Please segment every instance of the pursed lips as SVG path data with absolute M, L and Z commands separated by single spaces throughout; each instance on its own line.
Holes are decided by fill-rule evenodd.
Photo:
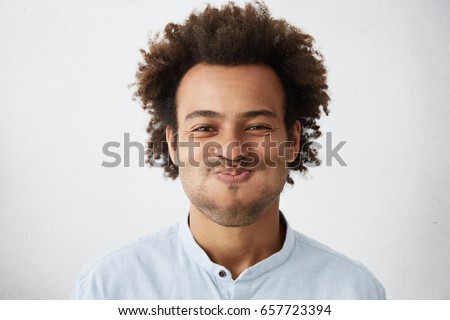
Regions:
M 247 180 L 251 172 L 249 169 L 241 168 L 242 167 L 239 167 L 235 168 L 223 168 L 217 171 L 216 174 L 217 178 L 221 181 L 227 183 L 239 183 L 243 182 Z

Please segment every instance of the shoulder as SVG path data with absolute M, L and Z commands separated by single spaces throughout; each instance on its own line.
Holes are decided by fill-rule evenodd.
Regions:
M 105 255 L 99 258 L 86 268 L 85 272 L 96 268 L 105 265 L 109 266 L 116 261 L 120 259 L 120 264 L 123 265 L 125 260 L 121 260 L 126 257 L 130 258 L 136 256 L 152 258 L 153 254 L 159 256 L 159 251 L 166 251 L 176 245 L 178 228 L 178 223 L 168 228 L 161 231 L 141 238 L 127 245 Z
M 322 280 L 334 285 L 337 290 L 341 291 L 340 293 L 343 298 L 356 299 L 386 299 L 385 289 L 377 279 L 363 264 L 344 255 L 321 243 L 306 236 L 300 232 L 294 231 L 295 243 L 295 248 L 293 254 L 297 256 L 302 262 L 307 270 L 314 274 L 318 281 Z
M 156 233 L 141 238 L 121 248 L 106 254 L 97 259 L 84 268 L 79 275 L 74 289 L 72 295 L 72 299 L 98 299 L 107 298 L 104 291 L 107 285 L 110 292 L 115 290 L 114 286 L 124 282 L 130 275 L 138 277 L 144 273 L 150 271 L 148 267 L 156 267 L 160 266 L 164 259 L 171 260 L 171 255 L 179 246 L 179 240 L 177 236 L 179 224 L 175 225 Z

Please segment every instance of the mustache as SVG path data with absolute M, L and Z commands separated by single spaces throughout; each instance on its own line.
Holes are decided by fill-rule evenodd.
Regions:
M 206 167 L 211 168 L 233 168 L 252 169 L 258 166 L 260 162 L 259 157 L 241 156 L 237 158 L 232 160 L 222 156 L 218 156 L 216 157 L 210 157 L 206 158 L 203 162 Z

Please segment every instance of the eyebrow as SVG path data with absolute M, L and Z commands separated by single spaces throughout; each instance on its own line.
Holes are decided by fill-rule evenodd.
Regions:
M 193 119 L 198 117 L 216 119 L 221 119 L 225 118 L 223 113 L 219 113 L 211 110 L 197 110 L 190 113 L 185 117 L 185 121 Z M 277 114 L 275 112 L 265 109 L 261 109 L 259 110 L 254 110 L 241 113 L 237 114 L 239 118 L 252 118 L 260 116 L 265 116 L 271 118 L 277 118 Z
M 225 116 L 222 114 L 214 111 L 208 110 L 197 110 L 190 113 L 185 117 L 185 121 L 190 120 L 194 118 L 200 117 L 205 118 L 211 118 L 215 119 L 218 118 L 222 118 Z
M 277 114 L 274 112 L 266 109 L 262 109 L 260 110 L 255 110 L 242 113 L 239 116 L 242 118 L 252 118 L 260 116 L 265 116 L 271 118 L 277 118 Z

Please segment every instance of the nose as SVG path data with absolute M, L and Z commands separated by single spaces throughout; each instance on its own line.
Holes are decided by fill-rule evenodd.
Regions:
M 239 161 L 246 156 L 246 152 L 244 146 L 244 142 L 240 134 L 234 130 L 228 130 L 223 132 L 218 138 L 221 141 L 218 141 L 221 147 L 219 148 L 217 153 L 218 157 L 224 158 L 232 162 Z
M 243 150 L 241 141 L 237 140 L 234 140 L 224 146 L 224 148 L 222 156 L 227 159 L 233 162 L 237 162 L 241 160 L 241 159 L 245 157 Z

